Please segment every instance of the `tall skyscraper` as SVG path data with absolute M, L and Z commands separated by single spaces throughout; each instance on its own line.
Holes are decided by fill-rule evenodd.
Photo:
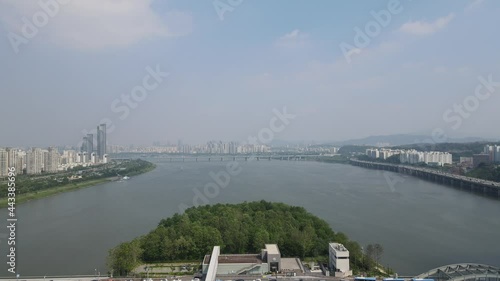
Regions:
M 97 128 L 97 154 L 100 160 L 101 159 L 102 160 L 104 155 L 107 153 L 107 149 L 106 148 L 107 144 L 106 139 L 106 124 L 100 124 Z
M 87 134 L 87 150 L 86 152 L 90 155 L 94 150 L 94 138 L 93 134 Z

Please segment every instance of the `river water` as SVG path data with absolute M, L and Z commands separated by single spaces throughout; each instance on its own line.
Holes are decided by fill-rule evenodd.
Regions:
M 303 206 L 310 212 L 327 221 L 335 231 L 341 231 L 361 244 L 380 243 L 384 248 L 382 262 L 393 268 L 401 275 L 414 275 L 442 265 L 465 262 L 500 265 L 500 201 L 484 197 L 414 178 L 377 170 L 372 170 L 346 165 L 299 161 L 261 161 L 239 162 L 240 173 L 230 177 L 230 183 L 215 196 L 211 188 L 207 197 L 197 197 L 198 202 L 205 200 L 211 203 L 235 203 L 258 200 L 278 201 L 293 205 Z M 113 182 L 26 203 L 18 206 L 16 235 L 17 257 L 17 270 L 20 276 L 78 274 L 94 274 L 96 269 L 104 275 L 107 271 L 105 265 L 108 250 L 119 243 L 147 233 L 158 225 L 160 220 L 180 211 L 179 204 L 192 205 L 197 189 L 201 195 L 206 184 L 215 183 L 210 174 L 228 170 L 226 162 L 169 162 L 165 159 L 150 159 L 159 166 L 152 172 L 132 178 L 125 182 Z M 8 276 L 6 260 L 6 239 L 0 236 L 1 261 L 0 276 Z M 7 210 L 3 208 L 0 212 L 0 225 L 7 225 Z M 7 234 L 6 226 L 2 226 L 0 234 Z

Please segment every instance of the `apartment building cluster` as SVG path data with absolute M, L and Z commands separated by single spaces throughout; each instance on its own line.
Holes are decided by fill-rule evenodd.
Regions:
M 125 152 L 144 153 L 171 153 L 194 154 L 244 154 L 263 153 L 267 153 L 271 151 L 270 147 L 266 145 L 256 144 L 241 144 L 237 142 L 210 141 L 203 145 L 189 145 L 180 143 L 176 145 L 161 145 L 157 144 L 152 146 L 137 147 L 133 146 L 127 146 L 109 145 L 110 153 L 121 153 Z
M 60 160 L 60 155 L 55 148 L 51 147 L 47 149 L 37 148 L 33 148 L 26 151 L 24 150 L 13 148 L 0 148 L 0 177 L 7 176 L 9 167 L 14 167 L 17 173 L 23 173 L 23 169 L 28 174 L 37 174 L 43 171 L 48 172 L 58 172 Z
M 483 163 L 487 164 L 494 163 L 500 163 L 500 145 L 485 145 L 483 151 L 483 153 L 478 154 L 474 154 L 472 158 L 472 162 L 474 167 L 478 167 L 479 165 Z
M 488 155 L 491 162 L 500 162 L 500 145 L 486 145 L 484 148 L 483 153 Z
M 95 148 L 93 134 L 89 134 L 85 136 L 79 151 L 75 150 L 63 150 L 61 154 L 58 149 L 51 147 L 46 149 L 35 147 L 25 150 L 17 148 L 0 148 L 0 177 L 4 177 L 8 175 L 8 169 L 13 166 L 18 174 L 24 173 L 32 175 L 44 173 L 53 173 L 66 170 L 78 166 L 85 166 L 108 162 L 108 156 L 106 153 L 106 125 L 102 124 L 97 127 L 97 137 Z
M 380 149 L 367 149 L 365 154 L 371 158 L 377 159 L 386 159 L 390 157 L 395 155 L 399 155 L 399 159 L 401 163 L 414 164 L 420 163 L 424 163 L 430 165 L 442 166 L 446 164 L 452 164 L 452 154 L 445 152 L 439 152 L 435 151 L 425 152 L 414 150 L 402 150 Z
M 403 163 L 415 164 L 420 163 L 424 163 L 429 165 L 442 166 L 446 164 L 452 165 L 452 154 L 445 152 L 429 151 L 431 152 L 423 152 L 415 150 L 408 150 L 401 153 L 400 156 L 400 162 Z
M 79 166 L 87 166 L 107 162 L 107 155 L 104 155 L 103 159 L 99 160 L 95 155 L 97 154 L 92 152 L 92 158 L 88 157 L 86 152 L 79 152 L 75 150 L 64 150 L 61 154 L 56 148 L 52 147 L 47 148 L 47 149 L 34 147 L 26 150 L 15 148 L 0 148 L 0 177 L 4 177 L 7 176 L 9 167 L 14 167 L 17 174 L 25 173 L 30 175 L 34 175 L 44 173 L 53 173 L 63 171 Z
M 371 158 L 378 159 L 376 158 L 384 159 L 384 160 L 394 155 L 398 155 L 405 151 L 403 150 L 397 150 L 387 149 L 381 148 L 383 149 L 367 149 L 365 154 Z

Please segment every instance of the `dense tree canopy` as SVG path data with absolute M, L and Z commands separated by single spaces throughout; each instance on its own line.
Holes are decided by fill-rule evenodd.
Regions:
M 477 168 L 471 171 L 467 174 L 467 176 L 479 178 L 481 179 L 493 181 L 500 182 L 500 167 L 498 167 L 494 165 L 481 163 Z
M 349 241 L 344 234 L 334 232 L 325 221 L 309 213 L 302 207 L 289 206 L 282 203 L 272 203 L 264 201 L 236 204 L 222 204 L 194 207 L 186 210 L 184 214 L 177 214 L 160 222 L 158 227 L 146 235 L 137 239 L 140 246 L 140 251 L 136 249 L 128 256 L 134 256 L 146 263 L 185 260 L 201 260 L 205 254 L 209 254 L 215 245 L 221 246 L 222 253 L 259 253 L 266 243 L 277 243 L 283 256 L 314 257 L 328 255 L 328 242 L 342 242 L 351 252 L 351 256 L 358 256 L 358 261 L 361 254 L 360 246 L 355 242 Z M 123 272 L 130 271 L 133 267 L 127 263 L 114 260 L 113 255 L 117 249 L 126 248 L 122 244 L 110 252 L 110 266 L 117 272 Z
M 26 175 L 18 174 L 16 178 L 16 191 L 18 195 L 23 194 L 34 193 L 60 186 L 66 185 L 73 182 L 74 184 L 91 180 L 114 177 L 119 174 L 122 175 L 134 176 L 151 170 L 155 168 L 155 164 L 139 159 L 120 162 L 119 163 L 112 161 L 109 163 L 96 166 L 90 166 L 84 167 L 78 166 L 66 171 L 57 173 L 36 175 Z M 0 198 L 4 198 L 7 197 L 7 184 L 2 184 L 0 183 Z M 69 177 L 74 175 L 79 175 L 83 177 L 80 179 L 74 179 L 70 181 L 68 177 Z

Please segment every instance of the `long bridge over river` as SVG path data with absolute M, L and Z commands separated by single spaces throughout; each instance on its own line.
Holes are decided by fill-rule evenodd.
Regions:
M 267 155 L 263 154 L 259 155 L 212 155 L 190 156 L 174 156 L 167 154 L 153 154 L 149 155 L 143 155 L 140 157 L 151 157 L 160 159 L 164 159 L 170 162 L 210 162 L 233 161 L 269 161 L 273 160 L 296 161 L 317 160 L 322 158 L 326 158 L 330 156 L 314 155 Z M 126 157 L 129 155 L 120 155 L 120 157 L 113 157 L 112 160 L 120 160 L 133 158 L 139 156 L 136 154 L 131 157 Z
M 374 169 L 385 170 L 418 177 L 427 180 L 456 187 L 462 189 L 498 198 L 500 198 L 500 183 L 496 182 L 458 175 L 453 174 L 431 169 L 411 166 L 394 164 L 374 162 L 357 160 L 358 159 L 350 159 L 350 164 L 357 166 Z

